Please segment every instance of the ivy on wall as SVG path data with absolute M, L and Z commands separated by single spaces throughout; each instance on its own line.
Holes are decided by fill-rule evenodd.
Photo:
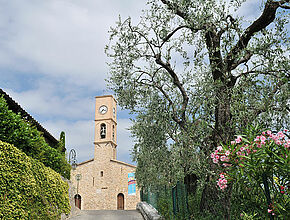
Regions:
M 30 157 L 12 145 L 4 142 L 0 141 L 0 219 L 60 219 L 61 212 L 68 214 L 70 211 L 70 207 L 68 193 L 68 184 L 63 181 L 60 175 L 40 162 Z
M 65 158 L 65 154 L 60 151 L 49 146 L 40 132 L 33 126 L 28 122 L 22 119 L 20 114 L 16 114 L 10 110 L 9 110 L 6 102 L 4 98 L 0 96 L 0 140 L 4 141 L 8 143 L 12 144 L 19 149 L 29 156 L 40 161 L 46 166 L 51 168 L 60 174 L 64 177 L 68 179 L 70 178 L 70 171 L 71 167 Z

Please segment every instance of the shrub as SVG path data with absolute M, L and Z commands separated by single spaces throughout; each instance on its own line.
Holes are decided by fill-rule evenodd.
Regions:
M 61 213 L 69 213 L 70 209 L 68 193 L 68 185 L 61 178 L 61 176 L 50 168 L 44 166 L 44 164 L 30 157 L 12 145 L 4 142 L 0 141 L 0 215 L 0 219 L 59 219 Z
M 217 182 L 218 187 L 222 190 L 226 189 L 229 183 L 234 184 L 234 190 L 239 192 L 240 206 L 246 209 L 239 211 L 244 216 L 248 215 L 252 216 L 256 214 L 262 217 L 261 219 L 267 218 L 274 219 L 274 217 L 281 219 L 290 219 L 289 210 L 290 206 L 289 191 L 290 148 L 290 141 L 287 137 L 288 130 L 281 131 L 276 134 L 268 130 L 257 136 L 249 137 L 239 136 L 228 145 L 218 146 L 216 150 L 211 155 L 213 162 L 223 166 L 223 172 L 219 174 L 219 178 Z
M 66 160 L 65 155 L 56 149 L 49 146 L 40 132 L 26 121 L 22 119 L 20 114 L 16 114 L 10 110 L 9 110 L 6 102 L 4 98 L 0 96 L 0 140 L 4 141 L 8 143 L 12 144 L 19 149 L 29 156 L 40 161 L 60 174 L 64 177 L 68 179 L 70 178 L 70 166 Z

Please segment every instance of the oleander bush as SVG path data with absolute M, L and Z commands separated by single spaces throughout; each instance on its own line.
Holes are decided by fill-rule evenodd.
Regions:
M 20 114 L 17 114 L 8 109 L 7 103 L 4 98 L 0 96 L 0 140 L 4 141 L 13 145 L 24 152 L 27 155 L 42 162 L 46 166 L 51 168 L 60 174 L 64 177 L 68 179 L 70 178 L 70 171 L 71 167 L 67 161 L 64 154 L 60 151 L 48 145 L 45 140 L 41 133 L 33 126 L 28 122 L 23 119 Z
M 59 174 L 39 161 L 28 156 L 20 150 L 8 143 L 2 142 L 0 139 L 0 219 L 43 219 L 47 220 L 52 219 L 60 219 L 61 212 L 68 214 L 70 211 L 70 207 L 68 193 L 68 184 L 63 181 L 60 174 Z

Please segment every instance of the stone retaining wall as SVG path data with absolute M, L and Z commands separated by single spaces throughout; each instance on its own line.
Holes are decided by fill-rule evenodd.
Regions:
M 139 202 L 137 205 L 136 209 L 140 211 L 142 215 L 145 220 L 163 220 L 164 218 L 160 215 L 159 214 L 157 210 L 151 205 L 146 202 Z

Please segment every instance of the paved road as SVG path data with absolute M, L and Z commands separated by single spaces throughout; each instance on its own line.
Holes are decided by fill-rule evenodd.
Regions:
M 143 220 L 143 218 L 141 214 L 136 210 L 82 210 L 78 215 L 71 218 L 69 219 L 72 220 Z

